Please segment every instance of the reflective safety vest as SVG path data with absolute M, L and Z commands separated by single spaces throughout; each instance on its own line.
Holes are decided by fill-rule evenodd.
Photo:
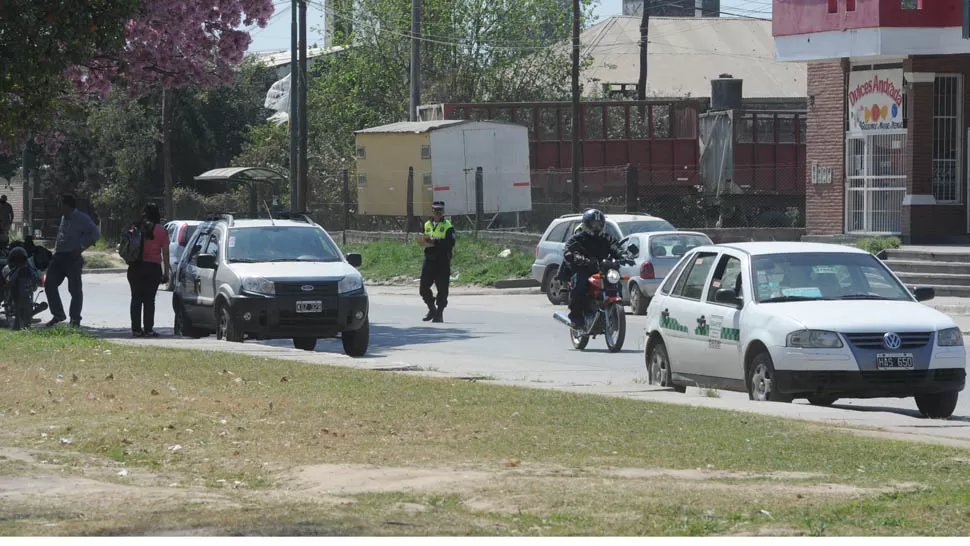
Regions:
M 424 228 L 424 233 L 426 236 L 433 237 L 440 239 L 444 239 L 447 233 L 447 231 L 453 227 L 449 220 L 443 219 L 435 227 L 431 220 L 426 221 Z

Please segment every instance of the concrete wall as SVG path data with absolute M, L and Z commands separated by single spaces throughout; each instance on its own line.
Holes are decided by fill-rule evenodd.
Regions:
M 690 229 L 706 233 L 716 243 L 746 242 L 757 241 L 799 241 L 805 234 L 805 230 L 800 228 L 713 228 L 709 229 Z M 524 252 L 533 252 L 542 234 L 498 231 L 481 231 L 478 235 L 481 240 L 485 240 Z M 403 242 L 405 238 L 404 232 L 376 232 L 354 231 L 347 231 L 347 243 L 365 243 L 383 240 L 394 240 Z M 459 244 L 462 239 L 469 239 L 475 237 L 474 233 L 466 232 L 458 232 Z M 342 232 L 331 232 L 331 236 L 337 241 L 341 242 Z M 416 234 L 412 233 L 407 240 L 413 242 Z

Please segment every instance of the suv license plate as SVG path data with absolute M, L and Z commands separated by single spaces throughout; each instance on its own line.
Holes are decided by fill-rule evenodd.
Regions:
M 877 354 L 877 369 L 886 370 L 914 369 L 913 354 L 905 353 L 907 354 Z
M 298 301 L 296 304 L 296 313 L 318 313 L 322 312 L 322 301 Z

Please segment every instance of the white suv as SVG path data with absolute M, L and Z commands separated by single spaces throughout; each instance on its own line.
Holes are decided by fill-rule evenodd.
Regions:
M 556 305 L 565 304 L 568 298 L 568 293 L 563 284 L 556 280 L 556 274 L 562 261 L 565 243 L 581 222 L 583 214 L 568 214 L 553 220 L 547 228 L 536 248 L 536 258 L 532 268 L 533 278 L 540 283 L 542 291 L 547 294 L 549 301 Z M 662 218 L 643 214 L 606 214 L 606 231 L 618 240 L 635 233 L 666 231 L 676 231 L 675 227 Z

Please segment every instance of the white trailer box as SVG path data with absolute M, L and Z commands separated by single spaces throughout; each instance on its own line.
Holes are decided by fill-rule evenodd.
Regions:
M 433 201 L 444 201 L 449 215 L 476 214 L 476 169 L 482 166 L 484 212 L 488 214 L 532 211 L 530 173 L 528 131 L 526 127 L 516 124 L 488 122 L 468 122 L 442 128 L 431 133 L 431 150 Z
M 360 214 L 402 216 L 406 214 L 407 194 L 405 188 L 408 169 L 414 168 L 413 200 L 415 216 L 430 216 L 432 201 L 445 201 L 447 216 L 476 215 L 476 169 L 482 167 L 483 212 L 489 214 L 532 211 L 528 131 L 526 127 L 515 124 L 489 121 L 441 120 L 429 122 L 403 122 L 357 131 L 358 202 Z

